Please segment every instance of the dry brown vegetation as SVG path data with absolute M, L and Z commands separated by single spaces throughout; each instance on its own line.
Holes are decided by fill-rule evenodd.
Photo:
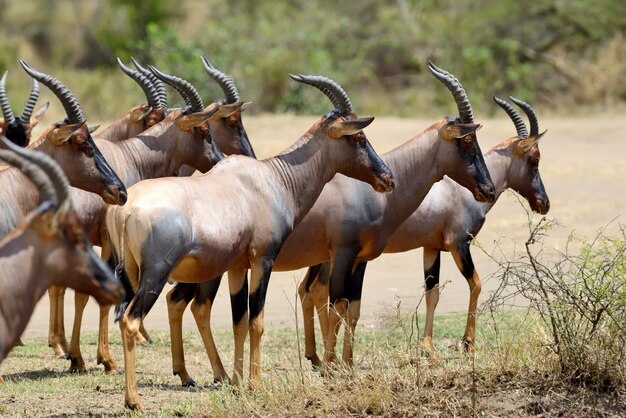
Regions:
M 333 377 L 324 379 L 306 363 L 300 363 L 295 327 L 269 331 L 264 342 L 264 387 L 257 392 L 212 384 L 210 368 L 197 334 L 185 334 L 189 370 L 199 383 L 197 388 L 182 388 L 178 378 L 169 373 L 169 337 L 161 332 L 155 334 L 155 343 L 139 349 L 139 389 L 148 414 L 166 416 L 346 416 L 378 415 L 396 416 L 618 416 L 626 413 L 625 392 L 623 387 L 610 392 L 599 391 L 564 381 L 557 371 L 558 361 L 545 346 L 545 331 L 533 315 L 513 314 L 497 315 L 494 323 L 481 314 L 479 334 L 481 344 L 474 360 L 457 351 L 455 343 L 460 337 L 464 316 L 451 315 L 440 318 L 436 333 L 442 337 L 436 341 L 443 357 L 439 363 L 416 355 L 417 327 L 412 317 L 402 313 L 402 309 L 388 308 L 377 326 L 359 334 L 356 367 L 353 371 L 338 369 Z M 8 415 L 74 415 L 125 414 L 123 407 L 123 375 L 106 376 L 99 368 L 89 368 L 85 375 L 70 375 L 65 372 L 66 362 L 51 359 L 43 338 L 15 349 L 1 368 L 7 382 L 0 390 L 0 413 Z M 230 333 L 220 332 L 217 340 L 227 359 L 232 355 Z M 89 333 L 87 351 L 95 353 L 96 336 Z M 113 338 L 114 356 L 120 356 L 119 338 Z M 86 358 L 91 365 L 94 358 Z
M 421 351 L 420 340 L 423 318 L 419 314 L 421 305 L 407 309 L 400 302 L 379 311 L 376 326 L 360 331 L 357 337 L 357 353 L 353 370 L 337 366 L 330 377 L 322 377 L 300 354 L 302 349 L 295 293 L 291 305 L 294 310 L 292 327 L 269 330 L 264 342 L 263 388 L 257 391 L 210 382 L 212 376 L 198 333 L 186 333 L 184 339 L 189 369 L 200 385 L 194 388 L 182 388 L 178 378 L 169 373 L 169 337 L 163 332 L 154 333 L 152 344 L 141 347 L 138 357 L 140 392 L 148 414 L 166 416 L 559 416 L 623 416 L 626 412 L 626 362 L 623 323 L 626 300 L 623 296 L 626 278 L 624 274 L 626 237 L 620 225 L 615 236 L 602 231 L 593 242 L 581 242 L 576 250 L 568 246 L 568 253 L 527 251 L 528 260 L 501 261 L 502 286 L 479 315 L 477 335 L 478 346 L 476 356 L 465 355 L 459 343 L 466 315 L 439 315 L 435 328 L 438 358 L 428 358 Z M 123 376 L 105 375 L 100 368 L 92 367 L 83 375 L 67 374 L 64 361 L 52 360 L 42 338 L 14 350 L 2 367 L 6 383 L 0 390 L 0 412 L 11 415 L 94 414 L 123 415 Z M 529 224 L 528 247 L 539 244 L 546 230 L 544 221 Z M 230 332 L 217 332 L 217 342 L 226 360 L 233 357 Z M 523 311 L 511 311 L 507 299 L 521 294 L 531 301 L 531 306 Z M 97 336 L 89 333 L 87 351 L 94 355 Z M 113 356 L 121 356 L 120 340 L 116 335 L 112 342 Z M 556 319 L 559 333 L 551 327 Z M 557 267 L 547 271 L 547 263 Z

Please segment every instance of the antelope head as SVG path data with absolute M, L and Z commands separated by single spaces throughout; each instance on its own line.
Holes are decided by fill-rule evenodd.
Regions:
M 439 144 L 437 163 L 446 175 L 472 192 L 475 200 L 482 202 L 493 203 L 496 197 L 495 188 L 490 176 L 477 140 L 476 131 L 482 126 L 474 122 L 471 106 L 467 95 L 459 81 L 451 74 L 437 67 L 429 61 L 428 66 L 431 73 L 448 88 L 453 95 L 459 112 L 459 116 L 447 117 L 432 126 L 438 130 Z
M 341 86 L 332 80 L 322 76 L 298 75 L 289 74 L 291 78 L 298 82 L 310 85 L 322 91 L 330 100 L 335 107 L 333 111 L 324 115 L 320 121 L 308 132 L 312 135 L 317 135 L 328 143 L 326 160 L 336 167 L 338 172 L 345 175 L 369 183 L 377 192 L 389 192 L 393 190 L 394 184 L 393 174 L 376 153 L 369 142 L 363 130 L 373 121 L 374 117 L 359 118 L 354 112 L 352 105 L 348 96 Z
M 186 80 L 161 72 L 153 66 L 148 66 L 154 75 L 167 84 L 175 88 L 185 100 L 188 106 L 181 111 L 172 111 L 165 120 L 171 123 L 170 129 L 176 129 L 184 134 L 176 141 L 176 151 L 184 164 L 196 168 L 202 172 L 207 172 L 219 161 L 223 158 L 223 154 L 219 147 L 214 140 L 209 128 L 209 120 L 213 117 L 221 117 L 225 114 L 231 113 L 241 107 L 242 103 L 227 104 L 213 103 L 205 108 L 197 90 Z
M 130 117 L 132 122 L 139 125 L 138 132 L 142 132 L 160 122 L 165 118 L 167 109 L 167 99 L 164 88 L 160 82 L 161 86 L 158 87 L 153 83 L 152 78 L 158 80 L 150 71 L 142 67 L 132 58 L 133 64 L 139 69 L 136 71 L 124 65 L 118 56 L 117 61 L 122 71 L 135 81 L 142 89 L 148 103 L 137 106 L 130 110 Z
M 213 116 L 209 125 L 212 134 L 222 151 L 229 155 L 234 154 L 244 155 L 256 158 L 255 154 L 253 150 L 242 122 L 242 112 L 251 104 L 248 102 L 229 113 L 225 113 L 220 116 Z M 220 102 L 223 104 L 236 104 L 240 103 L 239 93 L 233 81 L 225 74 L 217 69 L 205 58 L 201 57 L 202 63 L 206 72 L 217 82 L 223 91 L 226 98 Z
M 97 127 L 89 129 L 87 125 L 79 103 L 69 89 L 57 79 L 34 69 L 20 59 L 21 65 L 30 76 L 48 87 L 60 100 L 67 114 L 67 118 L 47 129 L 42 136 L 48 145 L 47 152 L 57 163 L 63 167 L 71 185 L 100 195 L 106 203 L 122 205 L 127 201 L 127 193 L 124 185 L 109 165 L 94 142 L 91 134 Z
M 68 286 L 81 292 L 93 295 L 102 304 L 119 303 L 123 295 L 122 285 L 105 263 L 94 253 L 71 202 L 67 180 L 58 164 L 45 154 L 35 151 L 21 148 L 0 136 L 0 158 L 18 167 L 40 190 L 40 205 L 27 216 L 15 232 L 5 238 L 4 244 L 18 233 L 21 234 L 22 243 L 33 248 L 39 261 L 31 260 L 38 268 L 37 275 L 49 285 Z
M 524 111 L 529 119 L 530 129 L 529 133 L 523 120 L 514 108 L 507 102 L 494 96 L 494 101 L 509 115 L 515 126 L 518 135 L 507 144 L 512 148 L 511 156 L 512 162 L 509 172 L 509 186 L 527 200 L 532 210 L 537 213 L 542 214 L 548 213 L 550 206 L 549 198 L 545 190 L 539 171 L 540 154 L 538 144 L 545 132 L 539 133 L 538 120 L 533 108 L 527 103 L 512 97 L 509 98 Z
M 9 140 L 22 147 L 27 146 L 30 141 L 32 130 L 40 121 L 44 116 L 49 106 L 49 102 L 47 102 L 40 107 L 37 112 L 33 115 L 33 111 L 39 95 L 39 86 L 37 80 L 33 79 L 32 88 L 26 105 L 20 117 L 15 117 L 9 103 L 6 91 L 6 79 L 8 72 L 7 70 L 0 80 L 0 106 L 2 110 L 3 120 L 0 120 L 0 130 Z

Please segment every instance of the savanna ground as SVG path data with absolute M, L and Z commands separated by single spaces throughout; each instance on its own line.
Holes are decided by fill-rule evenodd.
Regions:
M 599 392 L 580 385 L 572 386 L 553 373 L 555 358 L 546 354 L 544 329 L 538 325 L 535 315 L 524 313 L 523 304 L 501 306 L 498 315 L 484 313 L 479 316 L 478 351 L 474 362 L 455 349 L 463 331 L 469 291 L 449 256 L 442 257 L 442 281 L 445 285 L 438 308 L 434 341 L 444 360 L 438 364 L 420 356 L 417 344 L 424 313 L 421 250 L 402 254 L 384 256 L 369 264 L 364 290 L 353 371 L 340 370 L 330 379 L 322 379 L 299 354 L 303 349 L 299 308 L 295 300 L 296 285 L 305 271 L 273 274 L 265 312 L 266 332 L 263 343 L 264 388 L 257 393 L 212 384 L 212 372 L 190 314 L 186 315 L 185 336 L 188 369 L 199 385 L 194 389 L 180 388 L 178 377 L 171 375 L 166 309 L 162 297 L 145 322 L 155 342 L 138 350 L 139 389 L 149 414 L 172 415 L 414 415 L 437 416 L 461 415 L 618 416 L 626 414 L 624 387 Z M 572 118 L 540 117 L 540 130 L 549 129 L 540 144 L 542 157 L 540 170 L 552 203 L 549 217 L 557 219 L 561 226 L 553 229 L 544 241 L 547 249 L 562 250 L 571 231 L 585 238 L 615 219 L 623 224 L 626 213 L 626 166 L 624 162 L 626 120 L 616 113 Z M 65 372 L 68 362 L 54 359 L 46 343 L 48 305 L 45 296 L 38 306 L 24 335 L 27 346 L 15 348 L 0 368 L 7 384 L 0 388 L 0 415 L 123 414 L 123 376 L 108 376 L 95 366 L 97 308 L 90 302 L 84 320 L 83 353 L 89 369 L 86 375 L 72 376 Z M 521 249 L 528 236 L 527 215 L 513 194 L 505 192 L 491 212 L 477 240 L 485 251 L 473 248 L 475 264 L 483 279 L 482 302 L 500 285 L 490 276 L 498 266 L 487 254 L 497 248 L 508 254 Z M 315 118 L 284 115 L 245 117 L 245 124 L 258 156 L 265 157 L 282 150 L 310 126 Z M 432 121 L 410 119 L 378 118 L 366 131 L 377 152 L 385 153 L 428 126 Z M 228 370 L 232 360 L 229 302 L 225 288 L 219 291 L 212 320 L 218 334 L 218 346 Z M 515 133 L 510 120 L 475 118 L 485 126 L 478 134 L 483 152 Z M 121 365 L 122 357 L 117 326 L 111 324 L 112 354 Z M 66 297 L 66 320 L 68 331 L 73 310 L 71 296 Z

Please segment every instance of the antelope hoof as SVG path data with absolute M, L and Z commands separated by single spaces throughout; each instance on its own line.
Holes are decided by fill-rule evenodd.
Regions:
M 70 357 L 65 353 L 64 353 L 57 355 L 57 357 L 56 358 L 60 360 L 70 360 Z
M 190 378 L 188 381 L 182 384 L 183 387 L 196 387 L 196 382 L 192 379 Z
M 249 390 L 253 392 L 257 392 L 261 390 L 262 386 L 261 382 L 253 379 L 249 381 Z
M 472 340 L 467 338 L 463 338 L 462 345 L 463 343 L 463 351 L 467 354 L 472 356 L 475 352 L 475 348 L 474 344 Z
M 125 406 L 129 409 L 133 411 L 142 412 L 144 412 L 144 409 L 140 402 L 127 402 L 129 401 L 125 402 Z
M 110 358 L 106 359 L 98 355 L 97 358 L 97 365 L 103 365 L 105 373 L 110 374 L 121 374 L 119 368 L 115 362 L 115 361 Z
M 320 358 L 316 355 L 318 354 L 314 354 L 313 356 L 305 356 L 306 359 L 310 361 L 314 369 L 317 370 L 322 366 L 322 362 Z
M 226 375 L 222 375 L 224 376 L 214 376 L 214 379 L 213 383 L 216 384 L 220 384 L 231 383 L 230 378 Z
M 85 373 L 86 371 L 85 365 L 83 360 L 82 359 L 82 358 L 78 359 L 73 357 L 69 357 L 71 363 L 69 368 L 69 372 L 72 373 Z

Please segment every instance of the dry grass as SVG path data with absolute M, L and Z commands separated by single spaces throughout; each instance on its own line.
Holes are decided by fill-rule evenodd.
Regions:
M 626 413 L 625 388 L 609 393 L 598 393 L 561 382 L 556 372 L 557 360 L 545 347 L 545 334 L 532 315 L 521 313 L 482 315 L 479 319 L 479 352 L 473 360 L 455 349 L 464 327 L 464 315 L 439 316 L 435 332 L 442 359 L 439 363 L 417 355 L 416 340 L 421 323 L 398 307 L 385 309 L 377 326 L 361 330 L 357 339 L 356 366 L 353 370 L 337 369 L 332 378 L 323 378 L 306 363 L 300 364 L 295 329 L 268 330 L 263 344 L 264 388 L 254 392 L 225 385 L 215 386 L 210 381 L 212 375 L 198 335 L 192 332 L 185 335 L 188 369 L 200 386 L 190 389 L 180 387 L 178 378 L 170 374 L 169 341 L 166 333 L 155 333 L 153 345 L 141 347 L 138 354 L 139 388 L 144 405 L 150 415 L 174 416 L 354 416 L 373 415 L 396 416 L 529 416 L 533 415 L 598 416 L 615 416 Z M 43 339 L 15 349 L 1 367 L 7 384 L 0 388 L 0 414 L 29 416 L 66 414 L 75 415 L 123 414 L 123 375 L 104 375 L 99 368 L 90 367 L 84 375 L 70 375 L 65 372 L 66 362 L 53 359 Z M 226 361 L 232 358 L 230 332 L 219 332 L 216 339 Z M 94 366 L 96 335 L 87 334 L 85 348 L 88 365 Z M 121 358 L 119 338 L 114 332 L 112 351 L 116 358 Z

